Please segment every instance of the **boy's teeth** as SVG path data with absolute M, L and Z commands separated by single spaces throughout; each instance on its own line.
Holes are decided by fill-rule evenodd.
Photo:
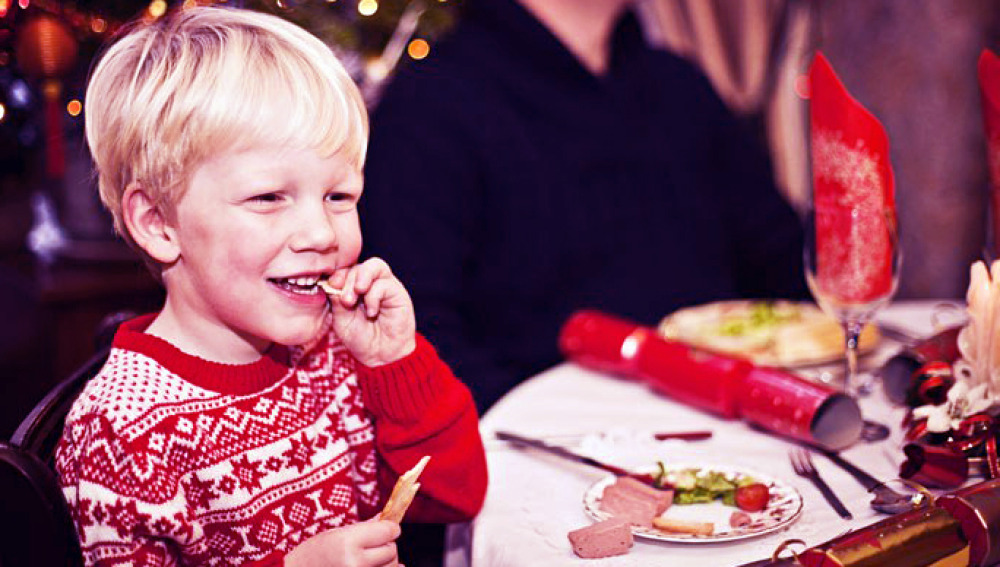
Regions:
M 320 290 L 316 285 L 318 278 L 284 278 L 273 280 L 276 285 L 288 291 L 299 294 L 310 295 L 320 294 Z
M 318 282 L 319 278 L 315 276 L 310 277 L 300 277 L 288 278 L 287 281 L 295 285 L 304 286 L 310 286 L 314 285 Z

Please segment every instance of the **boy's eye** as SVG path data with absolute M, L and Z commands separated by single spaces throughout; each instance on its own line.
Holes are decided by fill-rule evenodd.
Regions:
M 356 200 L 356 195 L 349 192 L 332 192 L 327 194 L 327 200 L 338 205 L 353 205 Z
M 257 195 L 250 197 L 250 201 L 254 202 L 271 203 L 276 202 L 281 198 L 275 193 L 265 193 L 263 194 Z

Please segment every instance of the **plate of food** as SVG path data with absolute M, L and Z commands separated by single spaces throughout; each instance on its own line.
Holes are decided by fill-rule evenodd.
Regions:
M 683 543 L 711 543 L 751 538 L 774 532 L 790 525 L 802 514 L 803 498 L 793 486 L 779 479 L 746 468 L 716 464 L 690 463 L 659 464 L 637 471 L 653 475 L 659 488 L 627 477 L 608 476 L 590 486 L 584 496 L 584 511 L 597 522 L 616 516 L 629 521 L 634 536 L 655 540 Z
M 833 362 L 844 356 L 844 333 L 840 324 L 814 304 L 806 302 L 751 300 L 734 300 L 710 303 L 681 309 L 663 318 L 658 327 L 659 334 L 668 339 L 677 340 L 708 350 L 745 357 L 757 365 L 791 367 Z M 881 339 L 875 326 L 867 325 L 862 332 L 859 343 L 859 353 L 871 352 Z

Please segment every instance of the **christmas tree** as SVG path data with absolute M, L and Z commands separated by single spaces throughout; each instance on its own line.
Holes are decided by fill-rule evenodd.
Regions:
M 371 104 L 375 102 L 381 85 L 396 67 L 427 57 L 431 44 L 450 28 L 458 7 L 455 0 L 105 0 L 0 0 L 0 202 L 13 203 L 26 202 L 30 193 L 42 190 L 58 205 L 52 215 L 60 217 L 58 193 L 82 192 L 72 186 L 90 183 L 87 173 L 78 171 L 82 151 L 83 97 L 88 72 L 94 59 L 120 27 L 133 20 L 153 20 L 173 11 L 197 5 L 217 5 L 252 9 L 271 13 L 293 22 L 314 33 L 338 53 Z M 73 219 L 64 219 L 63 224 L 85 221 L 78 206 Z M 107 232 L 109 225 L 101 220 L 97 232 Z M 90 232 L 84 227 L 76 232 Z

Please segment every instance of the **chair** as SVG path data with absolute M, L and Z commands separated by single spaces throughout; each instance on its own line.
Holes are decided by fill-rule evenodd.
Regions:
M 127 312 L 119 312 L 106 317 L 99 327 L 96 339 L 97 352 L 73 374 L 55 386 L 22 421 L 8 442 L 0 442 L 0 567 L 36 566 L 41 567 L 74 567 L 83 565 L 77 536 L 69 510 L 61 492 L 53 465 L 55 448 L 61 434 L 65 418 L 74 401 L 88 381 L 101 369 L 110 351 L 111 338 L 120 323 L 134 315 Z

